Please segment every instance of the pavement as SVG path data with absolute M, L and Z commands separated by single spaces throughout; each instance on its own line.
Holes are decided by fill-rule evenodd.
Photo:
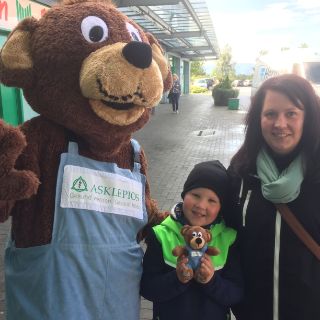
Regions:
M 218 159 L 227 167 L 232 156 L 242 143 L 244 136 L 243 118 L 246 114 L 249 101 L 247 90 L 242 96 L 240 92 L 240 110 L 230 110 L 226 107 L 217 107 L 213 105 L 213 101 L 211 95 L 185 95 L 180 98 L 179 114 L 173 114 L 170 104 L 161 104 L 156 107 L 147 125 L 138 132 L 134 134 L 134 138 L 140 142 L 146 154 L 148 162 L 148 179 L 150 184 L 152 197 L 156 199 L 161 210 L 170 210 L 173 205 L 181 199 L 180 194 L 187 175 L 196 163 L 204 161 Z M 10 225 L 10 221 L 0 225 L 0 320 L 5 320 L 4 313 L 5 308 L 4 299 L 3 260 L 5 242 L 8 234 Z M 142 298 L 141 305 L 141 315 L 140 320 L 152 320 L 152 303 Z

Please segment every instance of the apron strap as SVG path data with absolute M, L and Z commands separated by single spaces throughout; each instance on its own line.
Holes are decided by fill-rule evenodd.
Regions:
M 131 143 L 134 151 L 134 171 L 139 172 L 140 172 L 141 167 L 140 160 L 140 153 L 141 149 L 140 145 L 137 140 L 133 139 L 131 139 Z M 68 147 L 68 153 L 74 154 L 78 154 L 78 145 L 76 142 L 70 141 L 69 140 Z
M 131 139 L 131 144 L 133 148 L 134 152 L 134 170 L 132 170 L 140 173 L 141 166 L 140 161 L 140 153 L 141 149 L 140 145 L 137 140 L 133 139 Z
M 68 147 L 68 153 L 74 154 L 78 154 L 78 144 L 76 142 L 70 141 L 69 140 Z

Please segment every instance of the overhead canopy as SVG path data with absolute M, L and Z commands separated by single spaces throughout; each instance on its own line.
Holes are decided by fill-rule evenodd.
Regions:
M 133 0 L 114 0 L 120 11 L 139 24 L 144 30 L 153 34 L 161 43 L 165 48 L 167 52 L 175 53 L 184 58 L 192 60 L 217 59 L 219 56 L 219 48 L 218 43 L 206 2 L 206 0 Z
M 218 59 L 219 55 L 219 48 L 217 39 L 207 5 L 206 0 L 112 0 L 122 12 L 141 26 L 145 31 L 153 34 L 161 43 L 168 53 L 174 53 L 184 58 L 191 60 L 203 60 Z M 37 0 L 40 2 L 51 6 L 57 2 L 54 0 Z

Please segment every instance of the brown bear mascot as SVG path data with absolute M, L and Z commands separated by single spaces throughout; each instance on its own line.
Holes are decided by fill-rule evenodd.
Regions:
M 150 192 L 146 177 L 146 160 L 138 142 L 132 139 L 132 134 L 144 126 L 149 118 L 151 108 L 158 103 L 164 91 L 170 88 L 172 81 L 171 74 L 158 42 L 115 8 L 111 2 L 106 0 L 67 0 L 50 9 L 39 21 L 33 18 L 25 19 L 12 31 L 2 49 L 0 57 L 0 81 L 6 85 L 22 88 L 26 99 L 39 116 L 27 121 L 19 128 L 13 128 L 0 121 L 0 218 L 2 222 L 12 216 L 12 228 L 5 254 L 5 272 L 7 311 L 7 319 L 40 320 L 94 320 L 103 319 L 122 320 L 139 319 L 139 284 L 141 273 L 142 250 L 135 237 L 147 222 L 152 223 L 160 216 L 155 204 L 150 198 Z

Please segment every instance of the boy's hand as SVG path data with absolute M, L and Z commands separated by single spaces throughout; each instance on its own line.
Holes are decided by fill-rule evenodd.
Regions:
M 195 273 L 195 280 L 200 283 L 205 284 L 209 282 L 212 278 L 215 272 L 214 267 L 210 258 L 211 257 L 206 254 L 205 253 L 201 259 L 201 263 L 198 269 Z
M 184 255 L 178 257 L 176 269 L 177 276 L 180 282 L 184 283 L 184 284 L 190 281 L 193 277 L 193 271 L 192 269 L 187 267 L 188 258 Z

